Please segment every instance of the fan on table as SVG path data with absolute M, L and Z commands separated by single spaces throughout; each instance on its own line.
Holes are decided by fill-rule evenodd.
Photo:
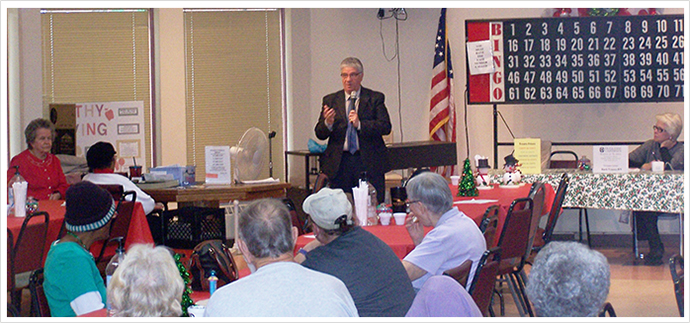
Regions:
M 268 140 L 263 131 L 255 127 L 251 127 L 244 133 L 237 146 L 231 147 L 230 154 L 235 164 L 233 178 L 236 183 L 272 182 L 277 180 L 270 178 L 262 180 L 257 180 L 263 168 L 265 162 L 268 144 Z

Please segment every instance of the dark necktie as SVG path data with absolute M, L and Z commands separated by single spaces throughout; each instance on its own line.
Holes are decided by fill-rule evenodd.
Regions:
M 351 96 L 348 100 L 347 116 L 348 120 L 348 125 L 346 134 L 348 142 L 348 150 L 352 155 L 358 150 L 357 141 L 357 132 L 352 122 L 349 122 L 349 112 L 355 109 L 355 97 Z

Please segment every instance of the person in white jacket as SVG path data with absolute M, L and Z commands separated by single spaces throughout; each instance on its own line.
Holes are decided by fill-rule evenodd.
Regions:
M 143 191 L 126 177 L 119 174 L 114 173 L 116 158 L 116 152 L 110 143 L 101 141 L 96 143 L 89 148 L 86 154 L 87 164 L 90 172 L 81 179 L 87 181 L 101 185 L 111 185 L 115 184 L 123 186 L 124 191 L 135 191 L 137 202 L 140 202 L 146 214 L 148 214 L 155 209 L 164 209 L 163 203 L 156 203 L 153 198 Z

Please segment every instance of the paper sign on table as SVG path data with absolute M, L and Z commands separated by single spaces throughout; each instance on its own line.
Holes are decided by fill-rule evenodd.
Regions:
M 205 181 L 206 184 L 230 184 L 232 183 L 230 163 L 230 146 L 205 146 L 205 168 L 206 172 Z
M 514 157 L 518 160 L 521 165 L 519 168 L 522 174 L 541 174 L 541 138 L 514 138 Z
M 628 145 L 611 145 L 605 146 L 593 146 L 593 150 L 592 169 L 593 173 L 627 173 L 629 168 L 628 163 Z

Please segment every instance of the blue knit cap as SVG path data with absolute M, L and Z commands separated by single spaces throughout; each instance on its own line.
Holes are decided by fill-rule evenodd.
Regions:
M 83 181 L 70 186 L 66 193 L 65 228 L 72 232 L 83 232 L 94 231 L 106 225 L 112 218 L 115 212 L 116 206 L 110 193 L 97 185 L 87 181 Z

